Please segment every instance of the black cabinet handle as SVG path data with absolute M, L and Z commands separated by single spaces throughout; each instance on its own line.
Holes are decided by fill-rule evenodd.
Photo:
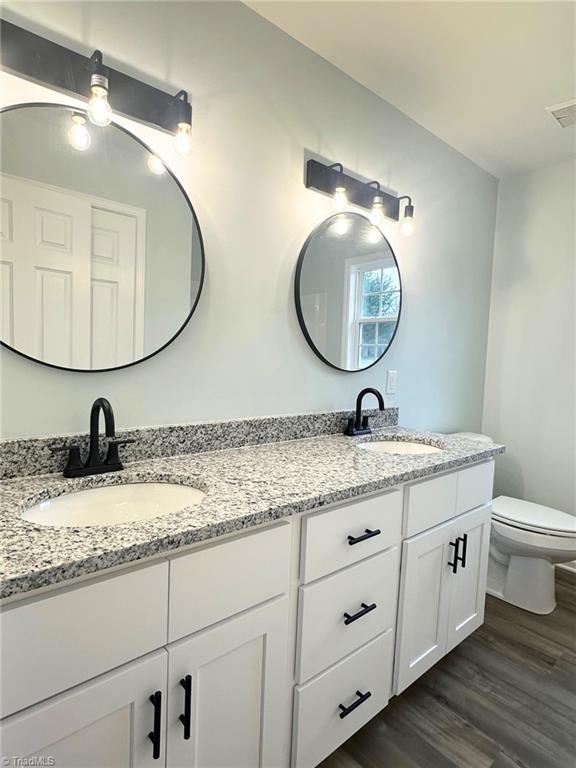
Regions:
M 451 567 L 453 573 L 456 573 L 457 571 L 459 559 L 459 555 L 460 537 L 459 537 L 454 541 L 450 541 L 449 544 L 450 546 L 455 548 L 454 551 L 454 560 L 448 563 L 449 567 Z
M 356 691 L 357 700 L 347 707 L 341 704 L 340 703 L 339 708 L 341 711 L 339 715 L 340 719 L 343 719 L 368 699 L 371 697 L 371 692 L 361 693 L 360 691 Z
M 153 745 L 153 759 L 159 759 L 160 755 L 161 731 L 161 719 L 162 699 L 162 695 L 161 691 L 157 691 L 149 697 L 154 709 L 154 715 L 153 730 L 147 735 Z
M 373 530 L 373 531 L 369 529 L 365 529 L 365 533 L 357 537 L 351 536 L 352 535 L 347 536 L 349 545 L 354 545 L 361 542 L 381 534 L 381 530 L 379 529 Z
M 348 625 L 369 613 L 377 608 L 377 604 L 374 603 L 369 605 L 365 603 L 361 603 L 362 609 L 355 614 L 351 615 L 347 613 L 344 613 L 344 624 Z
M 463 569 L 466 567 L 467 550 L 468 534 L 464 533 L 463 536 L 459 536 L 453 541 L 449 542 L 450 546 L 455 548 L 453 561 L 447 564 L 452 568 L 452 573 L 457 573 L 458 563 L 461 563 Z M 463 550 L 461 555 L 459 551 L 461 541 L 463 545 Z
M 180 684 L 184 689 L 184 713 L 180 714 L 179 719 L 182 723 L 184 727 L 184 739 L 189 741 L 191 730 L 191 702 L 192 680 L 191 675 L 187 675 L 182 679 L 180 680 Z
M 462 537 L 459 537 L 463 544 L 463 550 L 460 559 L 462 566 L 462 568 L 466 568 L 467 550 L 468 534 L 464 533 Z

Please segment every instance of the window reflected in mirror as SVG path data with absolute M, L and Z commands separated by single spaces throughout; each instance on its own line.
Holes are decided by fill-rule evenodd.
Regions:
M 393 252 L 382 232 L 361 214 L 346 212 L 331 217 L 318 226 L 305 243 L 298 263 L 295 286 L 296 305 L 301 326 L 307 340 L 317 355 L 328 364 L 343 371 L 358 371 L 374 365 L 385 353 L 391 344 L 397 329 L 401 306 L 401 282 L 398 266 Z

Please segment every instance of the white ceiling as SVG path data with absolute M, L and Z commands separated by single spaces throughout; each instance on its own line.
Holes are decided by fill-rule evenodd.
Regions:
M 246 2 L 254 10 L 393 105 L 497 177 L 544 166 L 576 154 L 576 127 L 562 129 L 544 108 L 576 97 L 576 2 L 411 2 L 315 0 L 315 2 L 277 1 Z

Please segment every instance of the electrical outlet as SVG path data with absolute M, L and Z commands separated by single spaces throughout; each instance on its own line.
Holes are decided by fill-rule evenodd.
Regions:
M 392 395 L 396 393 L 397 374 L 397 370 L 388 370 L 386 376 L 386 388 L 385 390 L 386 394 Z

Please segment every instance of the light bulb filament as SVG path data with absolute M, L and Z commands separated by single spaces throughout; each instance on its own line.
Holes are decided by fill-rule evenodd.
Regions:
M 174 138 L 177 151 L 183 155 L 188 155 L 191 151 L 192 142 L 191 141 L 191 124 L 183 122 L 178 124 L 177 131 Z
M 112 111 L 108 101 L 108 79 L 102 75 L 93 74 L 91 80 L 91 96 L 88 106 L 88 116 L 91 122 L 97 126 L 104 127 L 110 124 L 112 117 Z
M 342 186 L 339 186 L 335 188 L 333 199 L 333 204 L 334 210 L 338 211 L 342 211 L 346 209 L 348 202 L 346 193 L 346 189 Z
M 72 125 L 67 134 L 70 145 L 75 149 L 79 151 L 85 151 L 90 147 L 91 141 L 91 137 L 86 125 L 86 119 L 81 113 L 72 113 Z

